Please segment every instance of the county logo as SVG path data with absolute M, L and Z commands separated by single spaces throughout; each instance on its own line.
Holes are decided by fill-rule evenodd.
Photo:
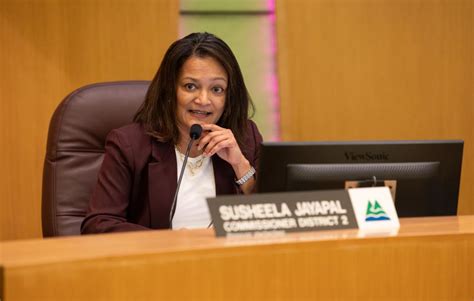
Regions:
M 377 221 L 390 220 L 390 219 L 379 203 L 378 203 L 376 199 L 373 203 L 369 200 L 368 203 L 367 208 L 365 221 Z

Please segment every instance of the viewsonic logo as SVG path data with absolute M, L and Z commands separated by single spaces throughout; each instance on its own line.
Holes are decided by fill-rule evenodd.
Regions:
M 388 154 L 384 152 L 380 153 L 366 152 L 362 153 L 352 152 L 346 152 L 344 153 L 346 160 L 351 161 L 386 161 L 390 160 Z

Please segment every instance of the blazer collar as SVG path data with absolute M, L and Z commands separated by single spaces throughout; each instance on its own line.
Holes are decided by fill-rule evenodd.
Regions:
M 154 138 L 152 138 L 152 150 L 151 154 L 154 162 L 165 162 L 175 157 L 174 148 L 174 146 L 172 142 L 160 142 L 158 141 Z

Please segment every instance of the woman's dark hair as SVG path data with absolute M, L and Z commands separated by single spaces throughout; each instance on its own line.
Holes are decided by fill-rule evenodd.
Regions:
M 193 33 L 176 41 L 169 47 L 155 76 L 150 85 L 143 103 L 134 116 L 134 121 L 142 124 L 149 135 L 155 137 L 160 141 L 172 141 L 177 144 L 179 133 L 176 121 L 177 94 L 176 96 L 178 77 L 182 67 L 187 59 L 194 57 L 204 58 L 211 57 L 219 62 L 227 73 L 228 81 L 224 111 L 217 124 L 232 131 L 239 145 L 243 145 L 249 114 L 249 108 L 253 116 L 255 108 L 246 88 L 242 74 L 236 58 L 227 44 L 215 35 L 208 33 Z

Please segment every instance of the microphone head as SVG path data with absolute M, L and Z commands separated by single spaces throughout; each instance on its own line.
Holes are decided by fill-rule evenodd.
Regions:
M 191 139 L 195 140 L 200 138 L 200 137 L 202 133 L 202 126 L 198 124 L 193 124 L 190 129 L 190 135 Z

